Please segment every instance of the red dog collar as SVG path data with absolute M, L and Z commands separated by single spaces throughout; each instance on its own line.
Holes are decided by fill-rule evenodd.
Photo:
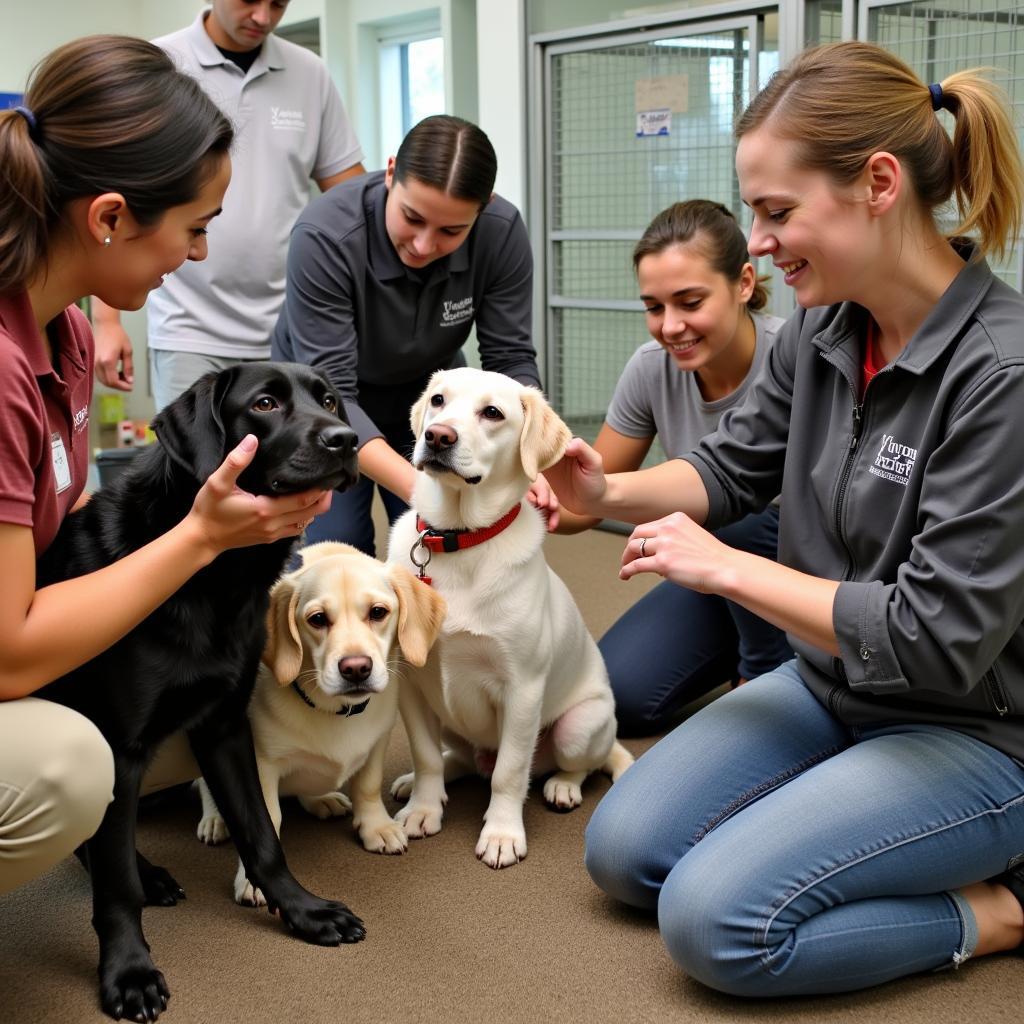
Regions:
M 482 543 L 499 534 L 510 525 L 520 513 L 521 504 L 516 504 L 500 519 L 488 527 L 476 530 L 435 530 L 417 514 L 416 527 L 419 536 L 419 543 L 432 552 L 456 552 Z

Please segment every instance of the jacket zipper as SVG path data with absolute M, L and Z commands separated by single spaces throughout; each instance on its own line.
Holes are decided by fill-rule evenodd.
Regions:
M 852 416 L 852 433 L 841 471 L 836 501 L 834 507 L 834 523 L 837 537 L 843 545 L 847 553 L 848 559 L 848 567 L 845 579 L 852 578 L 854 568 L 852 553 L 846 543 L 842 530 L 842 519 L 841 512 L 852 469 L 854 456 L 859 440 L 863 424 L 863 403 L 857 401 L 856 393 L 851 386 L 854 401 Z
M 998 715 L 1002 717 L 1009 713 L 1008 703 L 1005 694 L 995 672 L 991 667 L 983 676 L 990 698 Z

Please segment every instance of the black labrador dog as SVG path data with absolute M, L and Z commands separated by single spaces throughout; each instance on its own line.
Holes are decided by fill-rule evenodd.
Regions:
M 172 905 L 185 894 L 168 872 L 149 863 L 135 849 L 136 814 L 143 772 L 160 743 L 182 728 L 229 827 L 246 871 L 290 930 L 312 944 L 335 945 L 363 939 L 363 923 L 341 902 L 319 899 L 300 886 L 288 869 L 259 785 L 247 707 L 264 643 L 268 592 L 289 558 L 293 539 L 223 552 L 124 638 L 96 658 L 39 691 L 37 695 L 74 708 L 96 724 L 114 751 L 115 796 L 96 834 L 77 852 L 93 878 L 93 924 L 100 942 L 100 996 L 103 1009 L 116 1019 L 155 1020 L 166 1006 L 170 991 L 152 960 L 141 927 L 142 905 Z M 123 473 L 67 519 L 38 566 L 38 586 L 93 572 L 157 538 L 186 516 L 202 483 L 248 432 L 260 439 L 256 456 L 238 480 L 239 486 L 257 495 L 283 495 L 313 488 L 328 490 L 351 485 L 357 479 L 356 436 L 343 418 L 339 396 L 318 372 L 297 364 L 253 363 L 206 375 L 153 420 L 159 442 L 140 453 Z

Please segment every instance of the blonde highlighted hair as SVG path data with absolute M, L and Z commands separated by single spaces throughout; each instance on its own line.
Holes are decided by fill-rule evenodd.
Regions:
M 961 221 L 949 237 L 975 233 L 980 254 L 1002 255 L 1020 232 L 1024 191 L 1024 171 L 1006 96 L 976 69 L 957 72 L 942 81 L 938 101 L 956 120 L 952 139 L 933 108 L 933 91 L 899 58 L 883 48 L 865 42 L 842 42 L 808 49 L 775 74 L 738 119 L 735 132 L 738 138 L 760 127 L 796 143 L 800 165 L 827 172 L 839 185 L 853 182 L 874 152 L 886 151 L 899 158 L 923 207 L 931 213 L 954 198 Z

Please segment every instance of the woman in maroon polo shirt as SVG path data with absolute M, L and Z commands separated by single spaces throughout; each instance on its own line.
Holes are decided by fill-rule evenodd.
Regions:
M 254 498 L 234 485 L 253 455 L 257 441 L 247 437 L 203 486 L 188 517 L 159 539 L 99 572 L 36 590 L 35 563 L 83 492 L 87 467 L 87 431 L 94 344 L 88 322 L 73 303 L 90 294 L 119 309 L 138 309 L 166 275 L 188 260 L 206 258 L 205 226 L 218 214 L 230 174 L 231 125 L 191 78 L 177 71 L 163 51 L 139 39 L 95 35 L 58 48 L 38 65 L 21 108 L 0 112 L 0 562 L 6 569 L 0 593 L 0 894 L 45 870 L 69 853 L 98 827 L 113 790 L 112 754 L 94 725 L 73 711 L 28 695 L 104 650 L 127 633 L 221 551 L 296 535 L 302 523 L 326 507 L 330 495 L 315 493 L 276 499 Z

